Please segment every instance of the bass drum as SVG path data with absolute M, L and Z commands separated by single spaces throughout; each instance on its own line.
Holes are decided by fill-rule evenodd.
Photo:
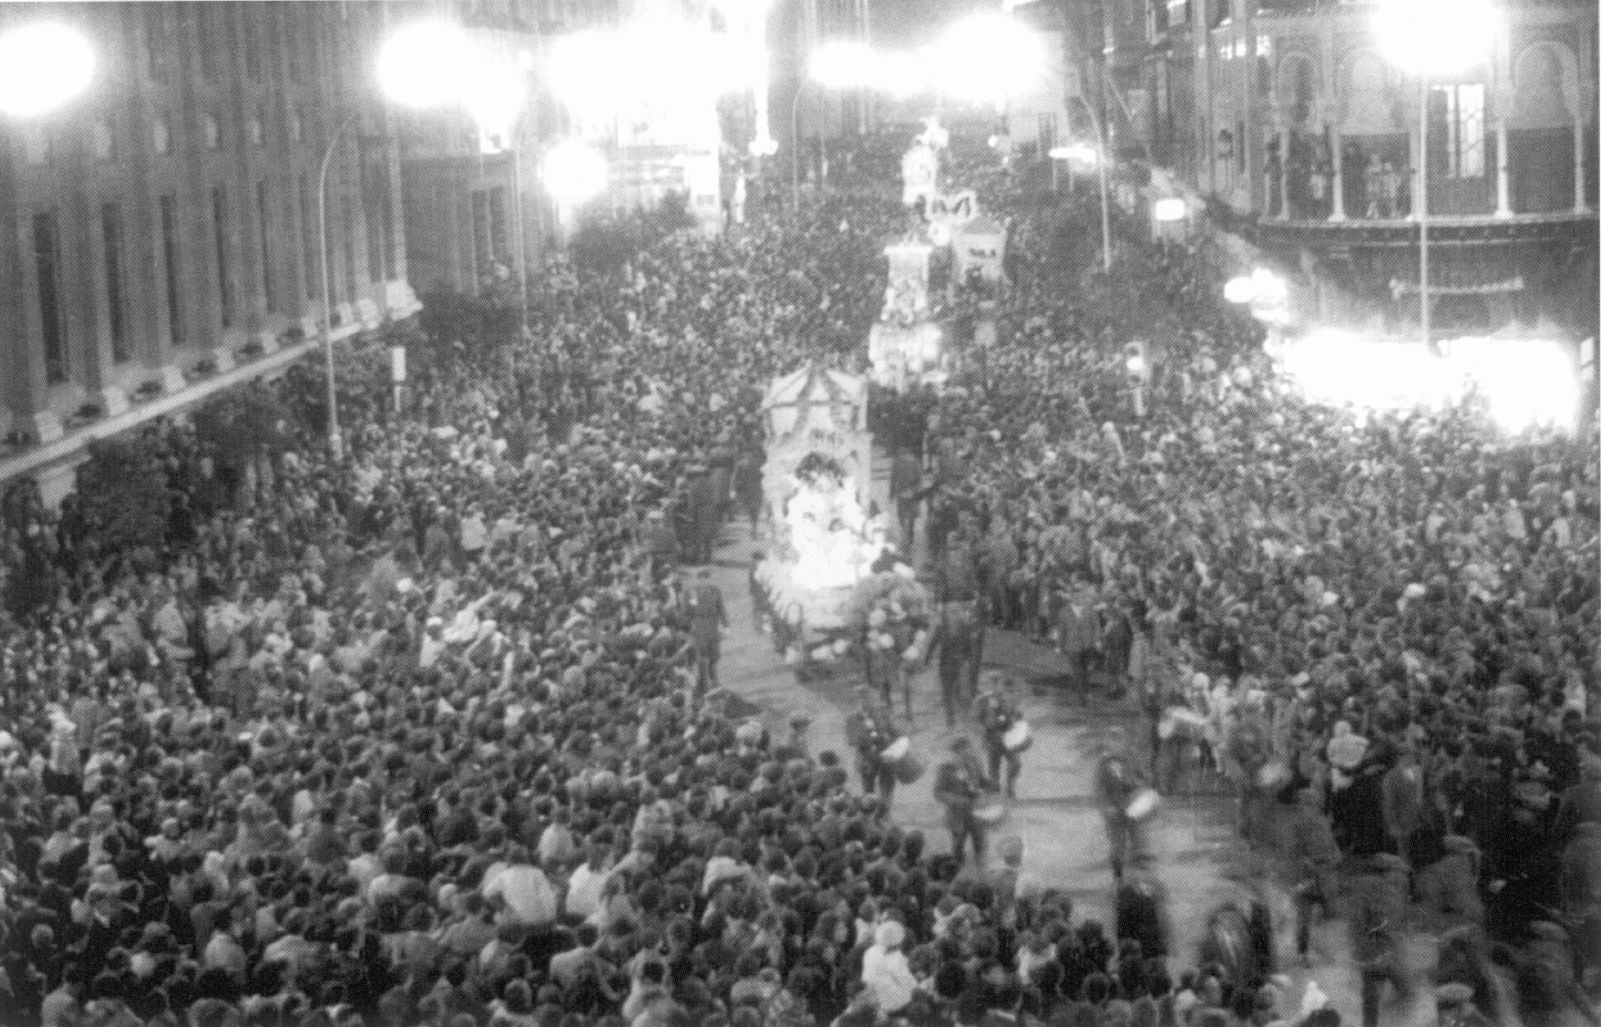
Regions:
M 922 776 L 926 769 L 924 762 L 913 753 L 907 752 L 892 764 L 893 773 L 898 783 L 904 785 L 909 785 L 915 782 Z

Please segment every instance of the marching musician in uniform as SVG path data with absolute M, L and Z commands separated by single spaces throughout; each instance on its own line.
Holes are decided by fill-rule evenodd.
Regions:
M 1109 733 L 1097 766 L 1096 781 L 1097 799 L 1107 834 L 1111 864 L 1114 881 L 1121 883 L 1124 869 L 1131 859 L 1141 859 L 1144 849 L 1140 816 L 1131 814 L 1130 805 L 1147 786 L 1137 768 L 1122 754 L 1123 740 L 1121 732 L 1115 729 Z
M 854 729 L 848 724 L 847 734 L 855 734 L 851 740 L 857 750 L 857 767 L 864 794 L 878 793 L 887 808 L 891 803 L 896 783 L 893 763 L 884 758 L 883 752 L 901 736 L 892 722 L 888 710 L 873 705 L 871 690 L 865 686 L 857 688 L 862 709 L 852 718 L 856 725 Z
M 975 817 L 975 808 L 983 791 L 991 787 L 966 735 L 957 735 L 951 742 L 951 757 L 939 765 L 934 784 L 934 798 L 944 806 L 946 824 L 952 835 L 952 853 L 960 865 L 965 861 L 964 850 L 971 839 L 975 864 L 982 867 L 986 848 L 986 825 Z
M 1023 718 L 1014 694 L 1013 682 L 1006 676 L 996 672 L 987 672 L 984 689 L 974 703 L 975 718 L 983 732 L 989 779 L 1000 782 L 1006 799 L 1016 799 L 1015 786 L 1021 770 L 1021 748 L 1013 749 L 1007 746 L 1007 733 Z M 1005 777 L 1001 777 L 1001 767 L 1004 762 L 1006 768 Z

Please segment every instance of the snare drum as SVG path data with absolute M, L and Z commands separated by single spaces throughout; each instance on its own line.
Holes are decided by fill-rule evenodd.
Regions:
M 1142 821 L 1152 815 L 1160 803 L 1160 796 L 1153 788 L 1142 788 L 1136 794 L 1125 809 L 1126 814 L 1131 820 Z
M 1004 803 L 999 796 L 988 795 L 978 799 L 973 808 L 972 815 L 974 820 L 986 826 L 993 826 L 1005 818 L 1007 810 Z
M 911 742 L 907 736 L 901 736 L 880 752 L 880 757 L 884 762 L 894 764 L 909 754 Z
M 1026 720 L 1019 718 L 1006 730 L 1002 737 L 1002 743 L 1005 750 L 1011 754 L 1020 754 L 1028 749 L 1032 743 L 1032 735 L 1031 728 Z

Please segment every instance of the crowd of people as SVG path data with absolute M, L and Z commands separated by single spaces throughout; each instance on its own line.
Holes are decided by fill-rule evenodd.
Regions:
M 1340 1023 L 1332 1009 L 1298 1009 L 1267 973 L 1213 959 L 1173 978 L 1160 936 L 1086 920 L 1010 846 L 968 864 L 894 824 L 879 796 L 852 786 L 839 756 L 733 716 L 694 658 L 696 636 L 719 628 L 680 563 L 698 560 L 757 453 L 760 387 L 809 359 L 857 367 L 883 295 L 882 244 L 906 217 L 870 153 L 853 184 L 790 210 L 768 203 L 722 240 L 674 234 L 613 267 L 553 266 L 534 290 L 532 335 L 466 359 L 436 338 L 400 418 L 385 413 L 382 367 L 344 367 L 348 453 L 330 460 L 312 422 L 223 487 L 206 439 L 180 422 L 154 427 L 181 524 L 159 551 L 109 554 L 71 520 L 24 500 L 7 509 L 7 569 L 48 583 L 6 628 L 0 664 L 0 1007 L 16 1025 L 628 1025 Z M 1595 624 L 1594 475 L 1557 442 L 1498 449 L 1469 414 L 1370 421 L 1305 406 L 1277 387 L 1247 327 L 1221 308 L 1191 254 L 1124 246 L 1117 277 L 1064 284 L 1049 272 L 1057 213 L 977 163 L 965 167 L 990 209 L 1013 212 L 1013 285 L 1001 293 L 998 342 L 965 362 L 933 407 L 928 531 L 940 558 L 971 557 L 995 619 L 1045 635 L 1068 609 L 1126 625 L 1127 647 L 1086 642 L 1157 711 L 1180 704 L 1209 723 L 1196 747 L 1240 781 L 1242 825 L 1269 846 L 1264 825 L 1333 815 L 1336 847 L 1304 861 L 1399 859 L 1419 891 L 1463 904 L 1454 979 L 1498 1022 L 1558 1023 L 1583 1005 L 1574 970 L 1595 914 L 1594 878 L 1575 871 L 1596 847 Z M 1144 419 L 1127 408 L 1119 348 L 1149 311 L 1152 288 L 1175 314 Z M 1440 854 L 1471 853 L 1479 887 L 1452 888 Z M 267 389 L 317 392 L 294 374 Z M 1300 819 L 1269 816 L 1288 794 Z M 1276 760 L 1288 781 L 1257 787 Z

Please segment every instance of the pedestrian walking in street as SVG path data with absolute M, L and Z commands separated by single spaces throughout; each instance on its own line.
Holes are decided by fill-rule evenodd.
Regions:
M 719 686 L 718 673 L 721 640 L 729 625 L 727 610 L 721 590 L 711 579 L 710 568 L 703 568 L 698 572 L 696 582 L 686 595 L 689 608 L 691 643 L 695 664 L 695 685 L 696 699 Z
M 1024 721 L 1023 732 L 1028 731 L 1015 694 L 1016 688 L 1014 680 L 997 672 L 987 672 L 987 687 L 981 691 L 974 704 L 975 719 L 983 733 L 989 779 L 999 783 L 1006 798 L 1016 798 L 1016 783 L 1021 771 L 1022 752 L 1028 747 L 1026 738 L 1019 740 L 1014 734 L 1014 727 Z
M 1135 799 L 1148 788 L 1141 774 L 1122 752 L 1123 742 L 1121 733 L 1114 730 L 1109 734 L 1098 762 L 1095 781 L 1097 802 L 1106 831 L 1111 869 L 1115 881 L 1121 881 L 1126 867 L 1133 861 L 1144 858 L 1142 821 L 1149 811 L 1134 806 Z
M 951 754 L 938 768 L 934 785 L 934 797 L 944 808 L 944 818 L 952 839 L 952 855 L 960 865 L 965 864 L 966 852 L 970 842 L 975 866 L 982 867 L 986 849 L 986 826 L 975 814 L 982 794 L 993 786 L 985 775 L 967 735 L 957 735 L 950 743 Z

